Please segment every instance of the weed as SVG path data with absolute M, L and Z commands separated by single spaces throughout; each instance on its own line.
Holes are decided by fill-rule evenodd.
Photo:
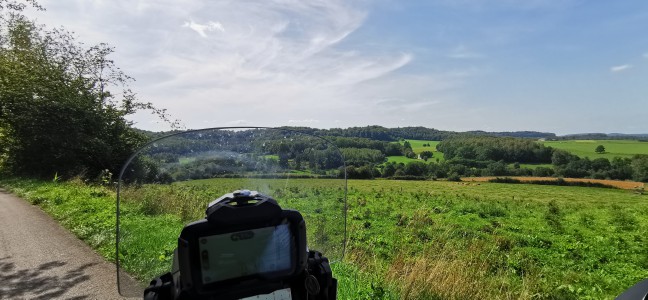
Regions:
M 551 200 L 548 204 L 548 210 L 545 216 L 545 218 L 548 224 L 549 225 L 556 230 L 556 231 L 561 232 L 563 231 L 562 220 L 562 213 L 560 208 L 555 200 Z

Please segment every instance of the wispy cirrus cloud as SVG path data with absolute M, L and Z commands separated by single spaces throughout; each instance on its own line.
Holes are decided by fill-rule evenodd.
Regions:
M 333 123 L 340 116 L 336 110 L 355 105 L 369 97 L 356 97 L 361 90 L 366 94 L 375 94 L 370 87 L 357 88 L 364 82 L 395 75 L 396 71 L 411 63 L 416 58 L 408 51 L 380 52 L 362 50 L 339 46 L 364 24 L 368 15 L 367 3 L 361 1 L 331 0 L 299 1 L 292 0 L 210 1 L 190 0 L 180 6 L 172 1 L 140 1 L 117 0 L 109 2 L 98 1 L 81 4 L 53 2 L 44 4 L 49 8 L 71 16 L 63 25 L 100 41 L 110 41 L 118 50 L 116 59 L 126 72 L 139 80 L 133 86 L 144 100 L 153 101 L 187 123 L 189 127 L 221 120 L 225 124 L 240 124 L 242 111 L 246 113 L 245 122 L 255 122 L 262 119 L 266 122 L 321 120 L 321 124 Z
M 207 36 L 206 32 L 211 32 L 216 31 L 225 32 L 225 30 L 222 24 L 218 22 L 216 22 L 210 21 L 205 24 L 200 24 L 195 22 L 191 20 L 184 23 L 183 26 L 191 29 L 195 31 L 201 36 L 206 38 Z
M 152 64 L 170 76 L 148 88 L 158 97 L 169 97 L 169 90 L 193 101 L 214 108 L 201 108 L 201 112 L 187 112 L 193 107 L 174 103 L 167 104 L 198 117 L 210 110 L 230 115 L 243 110 L 264 114 L 267 119 L 284 114 L 282 123 L 286 122 L 285 114 L 301 115 L 303 119 L 290 119 L 293 123 L 324 118 L 320 124 L 326 124 L 328 116 L 338 116 L 336 110 L 356 103 L 367 97 L 353 98 L 359 83 L 390 75 L 416 59 L 410 52 L 379 53 L 366 52 L 337 47 L 364 24 L 368 11 L 360 4 L 348 1 L 310 1 L 283 0 L 279 1 L 255 1 L 219 3 L 209 3 L 189 16 L 184 22 L 185 26 L 196 31 L 198 36 L 175 31 L 171 38 L 177 41 L 170 49 L 161 51 Z M 216 22 L 219 26 L 208 26 Z
M 610 68 L 610 72 L 615 73 L 616 73 L 620 72 L 625 71 L 632 68 L 633 66 L 629 64 L 625 64 L 623 65 L 613 66 Z
M 432 71 L 412 73 L 411 69 L 422 70 L 414 65 L 427 59 L 415 55 L 409 46 L 399 44 L 384 48 L 382 40 L 377 47 L 362 47 L 364 37 L 358 41 L 359 29 L 367 24 L 371 8 L 369 2 L 349 0 L 316 0 L 312 1 L 286 0 L 215 1 L 188 0 L 179 5 L 173 0 L 123 0 L 86 2 L 42 0 L 48 11 L 43 17 L 57 15 L 60 19 L 48 19 L 46 23 L 62 25 L 77 32 L 86 43 L 108 42 L 118 49 L 113 58 L 127 73 L 138 80 L 132 85 L 142 100 L 151 101 L 183 121 L 190 128 L 209 126 L 305 124 L 324 127 L 370 124 L 398 125 L 402 123 L 400 114 L 424 114 L 423 109 L 433 109 L 438 118 L 456 115 L 461 112 L 441 114 L 439 108 L 454 101 L 447 91 L 457 90 L 470 75 L 437 67 Z M 457 59 L 480 58 L 484 55 L 461 45 L 452 50 L 448 56 Z M 148 123 L 149 115 L 135 115 L 137 125 L 149 129 L 160 129 L 159 122 Z M 408 120 L 421 120 L 425 118 L 408 118 Z M 395 99 L 389 103 L 381 99 Z

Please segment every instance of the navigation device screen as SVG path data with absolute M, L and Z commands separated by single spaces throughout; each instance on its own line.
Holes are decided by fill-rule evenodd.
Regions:
M 291 235 L 288 224 L 284 224 L 274 227 L 267 227 L 218 235 L 208 236 L 199 238 L 199 248 L 203 285 L 224 280 L 256 274 L 289 270 L 291 266 Z

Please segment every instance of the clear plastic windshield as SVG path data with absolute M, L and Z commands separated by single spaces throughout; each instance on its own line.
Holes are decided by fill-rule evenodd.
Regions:
M 307 225 L 308 248 L 322 252 L 333 262 L 340 261 L 344 256 L 346 237 L 346 183 L 343 157 L 339 150 L 325 139 L 301 131 L 267 128 L 213 128 L 179 133 L 155 140 L 146 145 L 131 157 L 120 173 L 117 200 L 117 250 L 118 280 L 120 295 L 132 297 L 142 297 L 144 289 L 152 279 L 171 270 L 173 254 L 182 228 L 188 223 L 205 218 L 205 211 L 209 203 L 223 195 L 238 190 L 253 190 L 274 198 L 283 209 L 296 209 L 303 215 Z

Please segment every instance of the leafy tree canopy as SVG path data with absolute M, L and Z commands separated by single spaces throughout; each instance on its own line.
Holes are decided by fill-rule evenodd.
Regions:
M 132 79 L 121 71 L 108 56 L 115 50 L 104 43 L 88 47 L 77 41 L 73 35 L 62 29 L 49 30 L 24 16 L 22 12 L 27 5 L 9 0 L 0 0 L 0 170 L 17 175 L 40 176 L 73 176 L 78 175 L 95 176 L 105 169 L 115 173 L 130 154 L 145 140 L 145 136 L 132 128 L 132 123 L 124 118 L 138 110 L 149 109 L 166 120 L 165 111 L 156 109 L 149 103 L 139 102 L 127 85 Z M 30 5 L 40 8 L 33 0 Z

